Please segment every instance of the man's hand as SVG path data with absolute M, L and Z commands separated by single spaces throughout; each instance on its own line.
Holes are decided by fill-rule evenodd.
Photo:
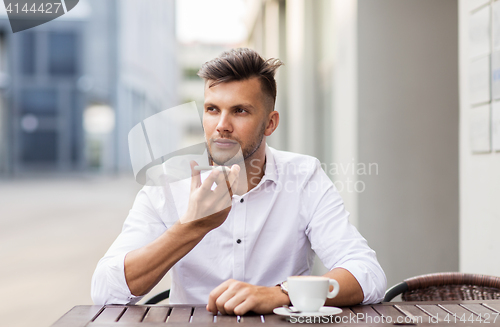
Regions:
M 195 161 L 191 161 L 191 170 L 192 174 L 191 187 L 189 199 L 188 209 L 185 215 L 180 219 L 180 223 L 187 223 L 199 220 L 199 224 L 207 225 L 209 229 L 213 229 L 221 225 L 227 217 L 231 208 L 233 191 L 231 190 L 237 186 L 240 167 L 234 164 L 229 171 L 226 170 L 220 171 L 216 169 L 212 170 L 209 175 L 202 183 L 201 180 L 200 172 L 193 168 L 198 165 Z M 212 191 L 211 187 L 215 182 L 217 186 Z
M 192 178 L 188 210 L 181 218 L 154 241 L 140 248 L 127 253 L 124 262 L 124 271 L 127 284 L 133 295 L 143 295 L 150 291 L 161 279 L 170 268 L 194 248 L 209 231 L 220 226 L 228 216 L 232 202 L 232 188 L 236 185 L 240 169 L 238 165 L 233 165 L 230 171 L 224 172 L 213 170 L 205 181 L 201 184 L 200 172 L 193 169 L 198 164 L 192 160 L 191 164 Z M 211 187 L 215 182 L 217 186 L 213 191 Z
M 221 284 L 210 293 L 206 309 L 216 315 L 218 311 L 222 314 L 235 315 L 242 315 L 250 311 L 253 311 L 260 314 L 266 314 L 271 313 L 274 308 L 290 303 L 287 295 L 283 293 L 279 287 L 271 287 L 257 286 L 231 279 Z

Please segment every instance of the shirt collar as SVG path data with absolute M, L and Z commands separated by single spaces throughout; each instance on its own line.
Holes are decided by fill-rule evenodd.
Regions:
M 265 152 L 266 156 L 265 173 L 262 179 L 261 183 L 265 182 L 267 180 L 274 181 L 272 182 L 277 183 L 278 177 L 277 175 L 276 164 L 273 152 L 271 148 L 266 144 Z

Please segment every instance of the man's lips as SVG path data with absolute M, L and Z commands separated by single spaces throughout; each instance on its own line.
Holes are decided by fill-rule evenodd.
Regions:
M 226 139 L 215 139 L 217 140 L 213 140 L 213 144 L 218 147 L 225 148 L 229 148 L 234 146 L 238 144 L 238 142 Z

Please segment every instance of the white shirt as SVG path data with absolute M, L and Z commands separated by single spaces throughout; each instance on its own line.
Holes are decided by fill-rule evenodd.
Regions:
M 386 277 L 376 258 L 375 252 L 368 246 L 366 241 L 348 220 L 349 213 L 345 210 L 343 202 L 334 185 L 321 168 L 319 161 L 313 157 L 275 150 L 266 146 L 266 165 L 265 174 L 257 186 L 242 196 L 233 195 L 231 211 L 223 224 L 210 232 L 184 257 L 170 269 L 172 281 L 170 304 L 207 304 L 209 292 L 226 280 L 233 279 L 256 285 L 273 286 L 293 275 L 308 275 L 311 271 L 315 252 L 328 269 L 343 268 L 349 271 L 361 285 L 364 295 L 363 304 L 381 302 L 386 288 Z M 98 264 L 92 280 L 92 299 L 97 304 L 120 304 L 135 303 L 141 299 L 131 294 L 126 282 L 124 272 L 124 259 L 126 254 L 153 241 L 171 227 L 186 210 L 190 181 L 186 181 L 183 191 L 172 189 L 172 184 L 165 187 L 145 186 L 138 194 L 121 233 Z M 179 200 L 179 194 L 185 195 L 184 201 Z

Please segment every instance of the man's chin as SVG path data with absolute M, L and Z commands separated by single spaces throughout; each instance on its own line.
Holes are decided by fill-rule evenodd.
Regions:
M 216 164 L 218 165 L 231 166 L 231 165 L 240 163 L 245 160 L 240 150 L 239 152 L 235 153 L 221 153 L 219 152 L 215 153 L 211 153 L 210 159 Z

